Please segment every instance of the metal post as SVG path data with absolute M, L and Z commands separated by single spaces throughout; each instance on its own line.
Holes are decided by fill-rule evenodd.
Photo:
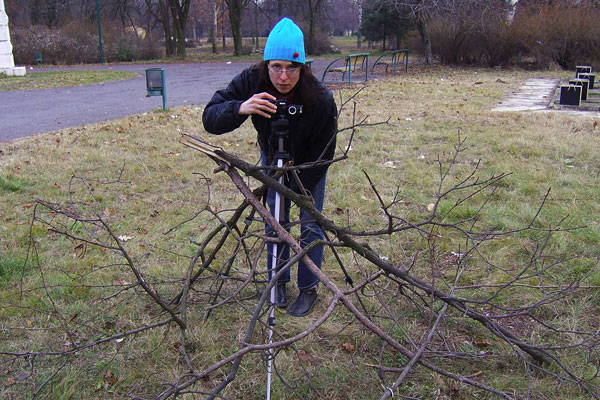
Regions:
M 102 39 L 101 22 L 99 0 L 96 0 L 96 5 L 97 21 L 98 31 L 99 43 L 100 63 L 104 65 L 104 59 L 103 48 Z
M 166 79 L 166 74 L 163 69 L 161 76 L 162 76 L 162 94 L 163 106 L 163 110 L 166 110 L 167 108 L 167 98 Z
M 272 345 L 273 327 L 275 324 L 275 312 L 276 290 L 277 282 L 272 287 L 270 293 L 270 303 L 268 325 L 269 329 L 268 336 L 268 343 Z M 273 349 L 269 348 L 268 352 L 267 369 L 267 385 L 266 400 L 271 400 L 272 365 L 273 355 Z M 270 281 L 275 274 L 278 263 L 278 244 L 274 242 L 272 249 L 273 249 L 271 270 L 269 271 L 270 277 Z M 275 197 L 274 216 L 277 222 L 280 222 L 281 202 L 282 202 L 281 195 L 276 191 Z M 277 161 L 277 166 L 282 169 L 283 166 L 283 159 L 279 158 Z M 279 183 L 283 185 L 283 176 L 279 178 Z

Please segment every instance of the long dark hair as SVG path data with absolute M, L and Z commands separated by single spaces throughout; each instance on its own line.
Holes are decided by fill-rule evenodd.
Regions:
M 310 107 L 314 105 L 316 96 L 321 89 L 321 86 L 319 82 L 313 74 L 311 69 L 308 65 L 294 62 L 293 65 L 300 66 L 300 78 L 295 88 L 293 89 L 296 101 L 306 107 Z M 276 93 L 277 91 L 273 85 L 269 77 L 268 67 L 269 61 L 262 61 L 254 66 L 258 69 L 259 75 L 258 86 L 256 91 L 257 93 L 265 91 L 272 93 Z

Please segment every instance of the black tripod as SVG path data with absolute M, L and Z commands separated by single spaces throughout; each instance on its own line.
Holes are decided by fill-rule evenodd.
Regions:
M 277 111 L 274 115 L 271 124 L 271 136 L 276 142 L 276 151 L 273 158 L 273 162 L 279 172 L 290 159 L 290 155 L 285 151 L 285 144 L 289 137 L 289 130 L 290 124 L 289 117 L 302 113 L 302 105 L 287 104 L 283 99 L 271 102 L 277 106 Z M 268 344 L 272 345 L 273 328 L 275 325 L 275 314 L 276 292 L 277 283 L 272 281 L 279 268 L 282 263 L 279 256 L 279 244 L 276 240 L 272 245 L 271 266 L 268 270 L 269 280 L 272 286 L 270 293 L 270 303 L 268 323 L 269 328 L 268 337 Z M 272 213 L 275 219 L 279 223 L 285 219 L 284 216 L 285 209 L 284 198 L 279 192 L 275 192 L 275 201 Z M 273 350 L 269 348 L 267 364 L 267 400 L 270 400 L 272 371 Z M 346 277 L 346 281 L 352 286 L 352 280 L 345 269 L 334 249 L 334 253 Z M 279 184 L 284 184 L 284 175 L 282 172 L 278 179 Z M 303 188 L 297 175 L 293 175 L 300 188 Z
M 302 112 L 302 106 L 296 105 L 288 105 L 284 100 L 277 100 L 273 102 L 277 107 L 277 111 L 274 115 L 271 124 L 271 134 L 277 143 L 277 150 L 274 156 L 274 163 L 280 170 L 289 159 L 289 155 L 285 150 L 285 142 L 289 135 L 289 121 L 288 116 L 297 114 Z M 269 325 L 268 342 L 272 345 L 273 328 L 275 321 L 276 283 L 272 283 L 270 298 L 270 304 L 268 324 Z M 283 195 L 276 191 L 274 208 L 272 212 L 275 219 L 278 223 L 283 220 L 283 213 L 285 208 Z M 270 282 L 275 274 L 279 263 L 279 252 L 278 243 L 274 242 L 272 246 L 272 260 L 271 267 L 268 272 Z M 273 350 L 270 347 L 267 363 L 267 394 L 266 399 L 270 400 L 272 371 Z M 278 180 L 280 184 L 284 184 L 284 174 L 281 174 Z

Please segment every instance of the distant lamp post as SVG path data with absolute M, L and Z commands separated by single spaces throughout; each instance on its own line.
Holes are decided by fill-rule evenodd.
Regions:
M 100 60 L 101 64 L 104 64 L 104 58 L 102 41 L 101 20 L 100 13 L 99 0 L 96 0 L 96 4 L 97 22 L 98 28 L 99 46 Z

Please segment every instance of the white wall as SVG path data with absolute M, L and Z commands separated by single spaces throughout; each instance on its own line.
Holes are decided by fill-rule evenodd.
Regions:
M 8 17 L 5 11 L 4 0 L 0 0 L 0 71 L 4 69 L 13 68 L 14 66 L 14 60 L 12 52 L 12 45 L 10 40 L 10 36 L 8 24 Z

